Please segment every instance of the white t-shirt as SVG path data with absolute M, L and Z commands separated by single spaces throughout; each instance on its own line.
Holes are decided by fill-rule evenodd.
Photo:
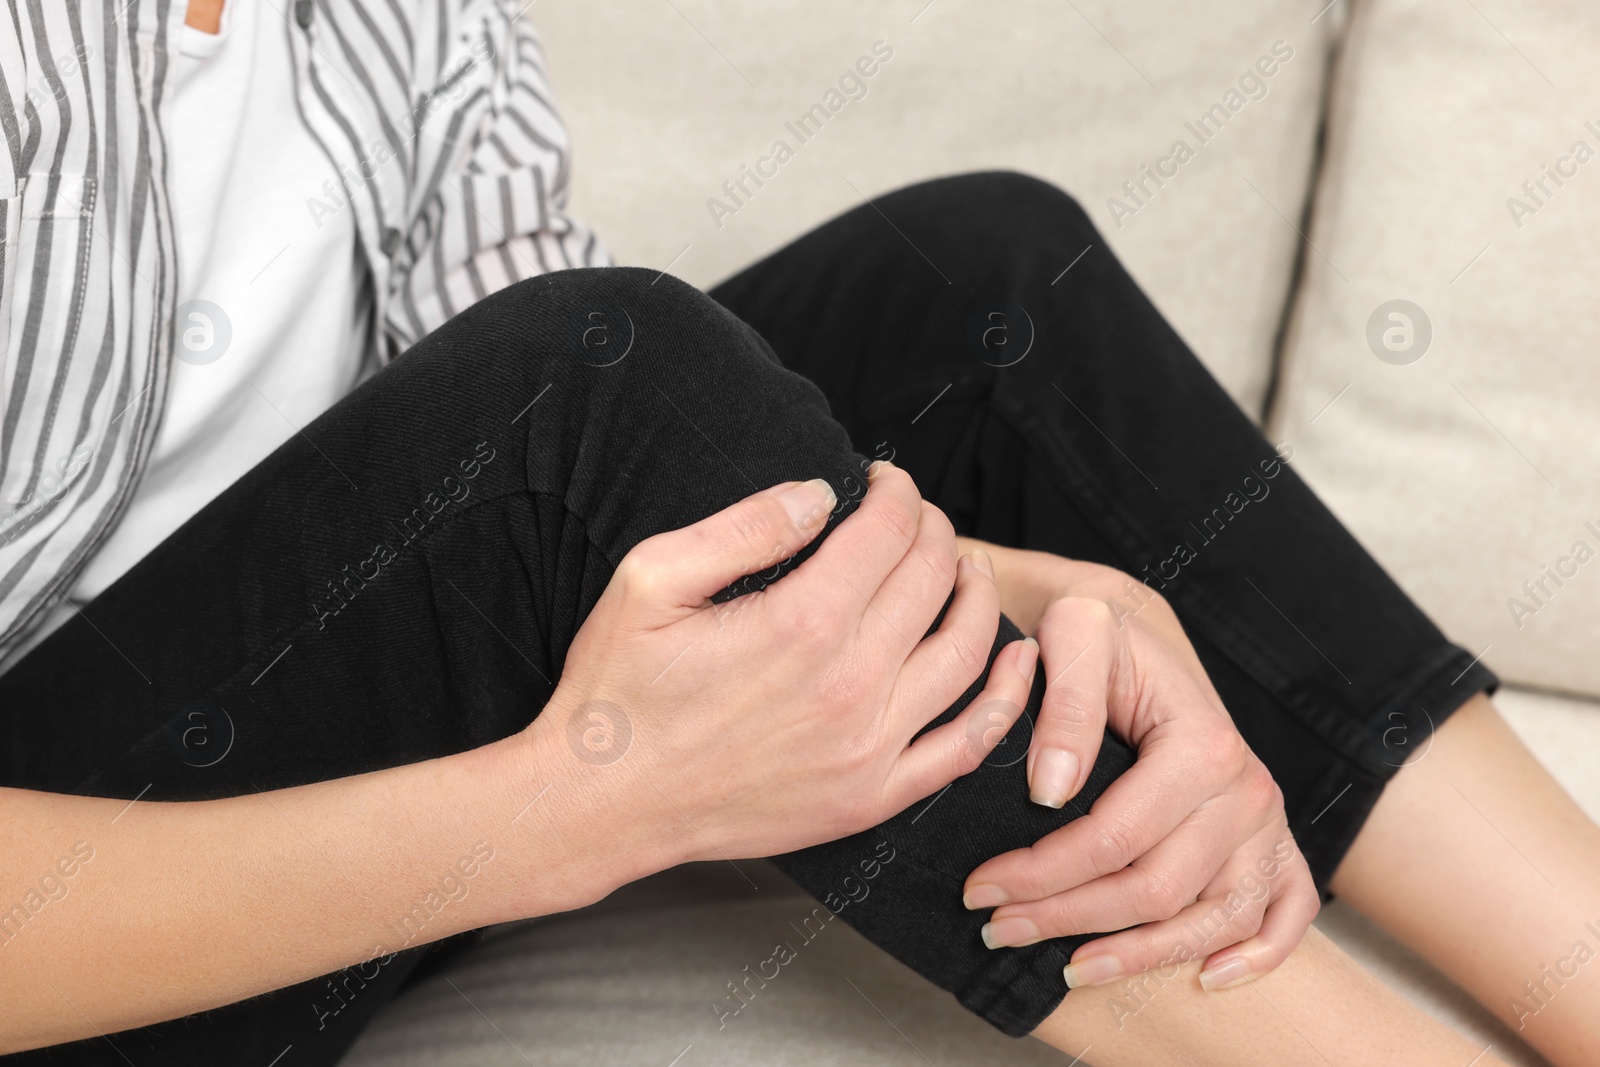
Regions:
M 346 209 L 314 218 L 306 206 L 336 172 L 298 115 L 285 16 L 274 0 L 227 0 L 217 35 L 184 26 L 172 63 L 168 159 L 178 255 L 178 317 L 168 397 L 150 460 L 121 521 L 87 564 L 72 592 L 0 665 L 0 673 L 9 668 L 223 490 L 374 371 L 372 278 L 360 250 L 353 213 Z
M 360 254 L 353 213 L 347 209 L 314 219 L 305 204 L 334 172 L 327 156 L 302 123 L 296 104 L 284 5 L 265 0 L 227 0 L 216 36 L 185 26 L 173 62 L 168 154 L 179 267 L 179 312 L 166 408 L 147 468 L 120 523 L 90 560 L 71 596 L 80 605 L 93 598 L 214 497 L 352 388 L 368 367 L 372 322 L 371 277 Z

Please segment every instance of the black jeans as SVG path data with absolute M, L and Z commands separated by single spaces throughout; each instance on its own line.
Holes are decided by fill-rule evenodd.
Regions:
M 211 504 L 0 680 L 0 785 L 134 799 L 204 798 L 285 787 L 463 751 L 520 730 L 548 699 L 572 639 L 624 552 L 647 535 L 688 524 L 777 481 L 826 476 L 843 502 L 829 530 L 860 500 L 867 459 L 891 455 L 967 535 L 1111 564 L 1143 578 L 1172 602 L 1241 730 L 1282 783 L 1293 831 L 1323 888 L 1396 766 L 1456 707 L 1495 678 L 1438 632 L 1333 518 L 1197 362 L 1106 249 L 1082 210 L 1060 190 L 1018 175 L 980 174 L 916 185 L 833 221 L 705 295 L 669 277 L 638 269 L 569 270 L 518 284 L 471 307 L 307 427 Z M 959 897 L 965 874 L 990 855 L 1030 843 L 1080 814 L 1134 756 L 1111 735 L 1082 795 L 1060 812 L 1029 803 L 1024 777 L 1028 716 L 978 772 L 867 833 L 779 858 L 780 866 L 822 901 L 834 900 L 883 841 L 896 850 L 867 897 L 842 913 L 869 937 L 1009 1034 L 1027 1033 L 1065 994 L 1060 969 L 1083 937 L 989 952 Z M 335 1005 L 325 978 L 183 1020 L 23 1055 L 16 1062 L 173 1064 L 254 1063 L 332 1063 L 428 950 L 410 950 Z M 1004 619 L 995 649 L 1019 633 Z

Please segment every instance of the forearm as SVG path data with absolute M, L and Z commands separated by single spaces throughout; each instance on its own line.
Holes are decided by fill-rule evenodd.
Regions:
M 61 1042 L 190 1014 L 291 984 L 484 925 L 581 906 L 644 871 L 621 870 L 620 859 L 649 866 L 638 850 L 592 848 L 593 792 L 562 787 L 551 759 L 520 735 L 467 753 L 334 781 L 214 801 L 159 804 L 0 789 L 0 840 L 4 840 L 0 930 L 0 1053 Z

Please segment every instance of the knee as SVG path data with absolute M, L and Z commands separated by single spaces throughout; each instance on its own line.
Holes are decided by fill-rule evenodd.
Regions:
M 495 334 L 516 330 L 522 345 L 555 350 L 596 367 L 623 358 L 631 335 L 635 340 L 642 333 L 664 340 L 698 330 L 740 336 L 749 329 L 699 289 L 664 272 L 640 267 L 599 267 L 562 270 L 520 281 L 487 297 L 460 314 L 452 323 L 468 319 Z
M 641 362 L 651 365 L 653 374 L 690 375 L 715 352 L 720 363 L 728 359 L 772 360 L 771 350 L 755 331 L 697 288 L 661 271 L 634 267 L 605 267 L 564 270 L 527 279 L 491 294 L 457 315 L 417 347 L 431 347 L 450 353 L 452 363 L 474 365 L 478 387 L 492 390 L 531 373 L 538 376 L 578 374 L 599 385 L 607 375 L 593 376 L 588 371 L 639 372 Z
M 879 201 L 897 222 L 904 218 L 938 227 L 968 249 L 1010 245 L 1036 241 L 1041 231 L 1053 234 L 1072 233 L 1094 241 L 1095 227 L 1078 201 L 1062 188 L 1034 176 L 1014 171 L 998 170 L 962 174 L 930 180 L 902 189 Z

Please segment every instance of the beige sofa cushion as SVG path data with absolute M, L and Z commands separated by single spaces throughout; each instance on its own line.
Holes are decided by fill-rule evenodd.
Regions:
M 596 226 L 622 262 L 666 268 L 696 284 L 710 285 L 817 223 L 883 191 L 932 176 L 990 168 L 1021 169 L 1057 183 L 1080 198 L 1136 277 L 1245 408 L 1259 415 L 1288 290 L 1309 177 L 1327 55 L 1340 7 L 1311 23 L 1304 0 L 1231 0 L 1226 4 L 1033 0 L 988 4 L 917 0 L 862 4 L 841 0 L 785 0 L 755 4 L 648 0 L 543 0 L 531 13 L 544 38 L 555 87 L 576 143 L 573 208 Z M 787 125 L 818 104 L 838 107 L 802 140 Z M 729 196 L 722 187 L 758 165 L 769 177 Z M 1141 166 L 1174 173 L 1158 187 Z M 1142 180 L 1148 195 L 1129 196 L 1122 183 Z M 781 139 L 794 154 L 780 164 L 772 148 Z M 1194 158 L 1170 159 L 1182 140 Z
M 1296 465 L 1334 510 L 1448 632 L 1511 681 L 1590 694 L 1600 693 L 1600 320 L 1600 99 L 1600 9 L 1587 2 L 1441 4 L 1425 0 L 1378 0 L 1356 7 L 1330 107 L 1329 152 L 1317 199 L 1306 276 L 1287 343 L 1283 396 L 1272 421 L 1274 434 L 1293 443 Z M 1406 323 L 1387 317 L 1396 299 L 1421 307 L 1432 329 L 1425 352 L 1419 328 L 1406 349 Z
M 1041 1043 L 1006 1037 L 960 1007 L 953 998 L 879 950 L 763 861 L 739 861 L 740 874 L 724 863 L 678 869 L 629 888 L 594 908 L 496 932 L 454 960 L 447 971 L 421 983 L 384 1007 L 342 1063 L 347 1067 L 590 1067 L 750 1067 L 928 1067 L 922 1053 L 947 1066 L 1011 1063 L 1021 1067 L 1059 1067 L 1067 1060 Z

